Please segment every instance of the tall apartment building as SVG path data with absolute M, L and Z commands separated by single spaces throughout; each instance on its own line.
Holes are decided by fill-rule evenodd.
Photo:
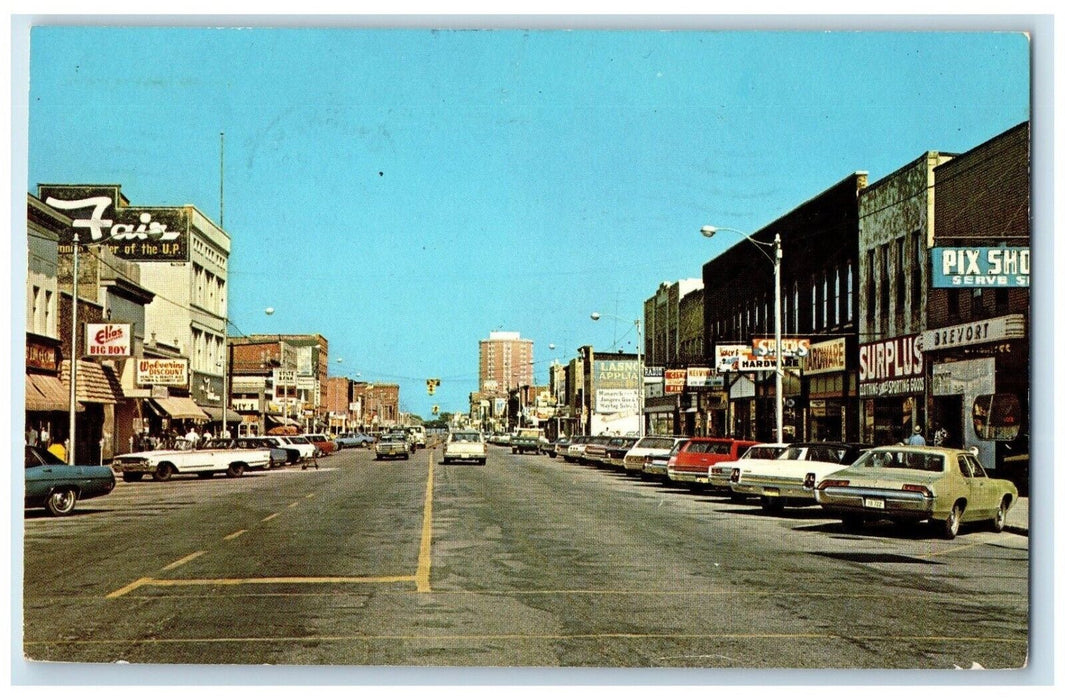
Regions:
M 522 339 L 519 332 L 501 331 L 491 331 L 488 339 L 479 341 L 479 364 L 478 381 L 479 391 L 488 393 L 497 392 L 507 393 L 510 389 L 534 384 L 533 357 L 533 341 L 529 339 Z

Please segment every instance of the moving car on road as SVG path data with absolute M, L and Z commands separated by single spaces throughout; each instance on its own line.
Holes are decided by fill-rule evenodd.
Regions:
M 409 460 L 411 453 L 411 445 L 408 434 L 404 431 L 397 430 L 382 435 L 376 444 L 375 449 L 375 459 L 379 460 L 387 458 Z
M 27 445 L 25 449 L 25 485 L 24 508 L 45 508 L 51 516 L 68 516 L 74 511 L 77 501 L 103 496 L 112 492 L 116 484 L 114 474 L 109 466 L 93 466 L 69 465 L 47 450 Z
M 944 539 L 952 539 L 958 534 L 961 523 L 984 521 L 993 532 L 1002 532 L 1006 514 L 1018 498 L 1017 488 L 1011 481 L 990 477 L 976 456 L 969 451 L 934 447 L 893 446 L 870 449 L 849 467 L 830 474 L 819 481 L 814 492 L 817 502 L 828 512 L 841 518 L 845 527 L 855 530 L 866 521 L 886 519 L 905 524 L 927 520 L 937 524 Z
M 442 462 L 446 464 L 456 461 L 472 461 L 482 464 L 486 464 L 486 451 L 484 437 L 479 431 L 465 430 L 459 430 L 450 433 L 444 445 Z

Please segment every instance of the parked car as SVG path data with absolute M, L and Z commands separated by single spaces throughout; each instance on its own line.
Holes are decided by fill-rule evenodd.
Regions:
M 73 512 L 78 501 L 104 496 L 112 492 L 116 484 L 114 473 L 109 466 L 81 465 L 69 465 L 47 450 L 27 445 L 25 449 L 25 483 L 24 508 L 43 508 L 52 516 L 66 516 Z
M 281 449 L 285 451 L 286 457 L 284 464 L 294 465 L 300 463 L 305 457 L 309 459 L 313 458 L 315 447 L 305 440 L 303 445 L 296 444 L 288 442 L 288 436 L 268 435 L 258 436 L 268 445 L 273 449 Z
M 334 441 L 338 449 L 362 447 L 371 446 L 374 442 L 374 438 L 363 433 L 353 432 L 343 433 L 337 436 Z
M 375 445 L 375 460 L 387 459 L 398 459 L 409 460 L 411 453 L 411 445 L 408 434 L 404 431 L 394 431 L 382 435 Z
M 625 472 L 635 474 L 644 474 L 645 458 L 652 456 L 668 456 L 676 445 L 687 438 L 673 436 L 650 435 L 640 438 L 636 443 L 626 454 L 624 464 Z
M 129 482 L 139 481 L 146 475 L 151 475 L 154 480 L 165 482 L 176 474 L 194 473 L 201 478 L 209 478 L 215 474 L 224 473 L 230 477 L 241 477 L 246 469 L 262 468 L 269 464 L 270 453 L 268 448 L 238 448 L 231 439 L 212 439 L 194 446 L 187 440 L 177 439 L 175 449 L 153 450 L 117 455 L 113 461 L 114 469 L 121 471 L 123 480 Z
M 269 462 L 262 468 L 269 469 L 287 464 L 289 459 L 289 455 L 288 451 L 276 445 L 271 441 L 259 436 L 247 436 L 245 437 L 239 437 L 234 440 L 236 446 L 243 449 L 264 449 L 269 451 Z
M 606 465 L 612 468 L 619 469 L 623 469 L 625 457 L 631 448 L 637 443 L 639 438 L 626 436 L 624 437 L 615 437 L 610 440 L 606 448 Z
M 573 437 L 562 456 L 566 462 L 577 462 L 581 458 L 588 443 L 591 439 L 591 436 L 583 435 Z
M 605 435 L 590 436 L 585 446 L 583 452 L 577 460 L 582 464 L 599 466 L 606 462 L 606 446 L 612 437 Z
M 318 449 L 320 456 L 326 456 L 335 452 L 338 448 L 335 442 L 325 434 L 307 434 L 303 436 L 314 445 Z
M 513 435 L 510 441 L 510 445 L 512 454 L 523 453 L 538 453 L 540 449 L 540 442 L 543 437 L 543 430 L 538 428 L 519 428 Z
M 746 460 L 733 470 L 730 479 L 730 490 L 745 496 L 759 496 L 764 509 L 768 511 L 778 511 L 787 505 L 816 505 L 814 486 L 829 474 L 853 463 L 867 446 L 849 443 L 824 442 L 820 443 L 793 443 L 778 458 L 769 460 Z
M 829 513 L 841 518 L 845 527 L 855 530 L 866 521 L 887 519 L 906 524 L 928 520 L 937 525 L 943 537 L 950 540 L 957 536 L 961 523 L 984 521 L 993 532 L 1002 532 L 1007 511 L 1018 501 L 1017 487 L 1009 480 L 990 477 L 976 456 L 967 450 L 931 447 L 891 446 L 870 449 L 851 465 L 823 477 L 814 489 L 816 501 Z
M 549 457 L 554 458 L 565 451 L 570 443 L 570 439 L 565 436 L 560 436 L 554 440 L 546 442 L 541 445 L 541 452 Z
M 486 452 L 484 436 L 479 431 L 467 430 L 459 430 L 450 433 L 444 443 L 442 460 L 445 465 L 457 461 L 472 461 L 482 464 L 486 464 Z
M 752 441 L 721 437 L 693 437 L 672 453 L 667 463 L 667 474 L 670 481 L 686 484 L 691 488 L 709 487 L 709 470 L 714 464 L 725 461 L 734 461 L 749 448 L 758 443 Z
M 740 468 L 739 461 L 759 459 L 775 459 L 783 453 L 788 447 L 788 443 L 759 443 L 749 447 L 737 461 L 723 461 L 712 465 L 709 472 L 709 483 L 711 488 L 729 492 L 734 501 L 741 502 L 747 500 L 745 495 L 733 492 L 730 488 L 730 479 L 733 469 Z

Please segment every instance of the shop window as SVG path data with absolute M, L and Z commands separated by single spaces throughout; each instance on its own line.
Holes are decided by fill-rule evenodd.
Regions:
M 876 319 L 876 295 L 877 291 L 876 284 L 875 250 L 870 250 L 867 252 L 866 273 L 867 284 L 866 291 L 866 307 L 865 312 L 868 319 Z
M 923 248 L 922 239 L 919 231 L 914 233 L 913 238 L 911 269 L 911 308 L 914 313 L 917 313 L 921 307 L 923 294 L 923 275 L 922 271 L 923 253 Z
M 1017 395 L 1010 393 L 978 395 L 973 403 L 972 418 L 974 431 L 980 440 L 1003 441 L 1008 442 L 1016 439 L 1020 433 L 1021 423 L 1021 407 Z
M 905 269 L 906 264 L 905 255 L 905 239 L 898 239 L 893 247 L 895 251 L 896 273 L 895 279 L 896 291 L 895 308 L 896 315 L 901 317 L 904 312 L 906 299 L 906 287 L 908 280 Z

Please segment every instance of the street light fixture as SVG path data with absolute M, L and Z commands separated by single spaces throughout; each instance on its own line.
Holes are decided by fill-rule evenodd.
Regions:
M 644 394 L 645 390 L 644 381 L 644 372 L 642 346 L 641 325 L 640 319 L 633 320 L 637 334 L 637 338 L 638 386 L 637 390 L 638 402 L 638 437 L 644 437 Z M 589 317 L 594 321 L 598 321 L 605 316 L 609 316 L 625 323 L 625 319 L 607 314 L 602 314 L 598 312 L 594 312 Z
M 781 284 L 780 271 L 782 252 L 780 235 L 776 232 L 773 243 L 768 243 L 756 240 L 752 236 L 737 229 L 705 225 L 700 230 L 703 236 L 710 238 L 719 230 L 737 233 L 756 246 L 773 263 L 774 271 L 775 295 L 774 294 L 775 338 L 774 350 L 775 358 L 775 398 L 777 443 L 784 443 L 783 426 L 783 388 L 781 308 Z M 767 250 L 771 248 L 775 251 L 771 257 Z

